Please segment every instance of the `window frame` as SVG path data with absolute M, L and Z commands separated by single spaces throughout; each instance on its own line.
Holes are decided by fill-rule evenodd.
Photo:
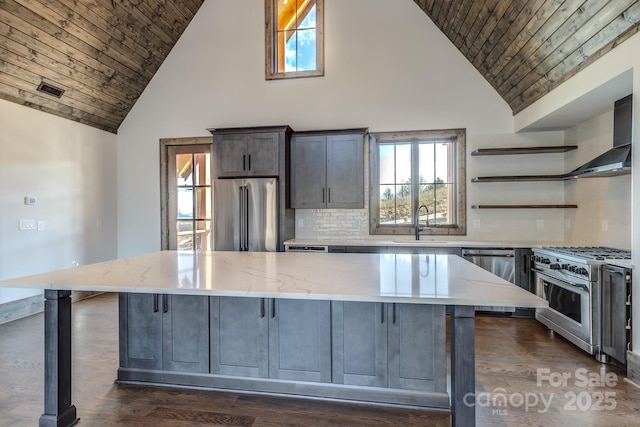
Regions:
M 456 174 L 455 181 L 457 198 L 456 203 L 457 223 L 445 226 L 439 225 L 431 225 L 427 227 L 421 223 L 423 230 L 420 235 L 440 236 L 445 235 L 459 236 L 467 234 L 466 214 L 466 128 L 456 129 L 429 130 L 369 133 L 369 235 L 415 235 L 415 225 L 379 225 L 380 215 L 380 178 L 379 147 L 381 143 L 399 143 L 418 140 L 452 140 L 455 144 L 454 170 Z M 418 166 L 412 163 L 412 169 Z
M 266 80 L 273 80 L 293 78 L 300 78 L 324 76 L 324 0 L 316 0 L 316 69 L 308 71 L 278 72 L 277 69 L 277 2 L 279 0 L 265 0 L 265 72 Z

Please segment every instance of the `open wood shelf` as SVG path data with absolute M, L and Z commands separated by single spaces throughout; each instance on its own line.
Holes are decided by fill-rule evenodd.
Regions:
M 471 156 L 503 155 L 530 154 L 555 153 L 562 153 L 576 149 L 579 147 L 575 145 L 571 145 L 569 146 L 549 146 L 527 147 L 499 148 L 490 148 L 478 149 L 471 152 Z
M 550 204 L 540 205 L 525 204 L 521 205 L 473 205 L 471 209 L 549 209 L 547 208 L 556 209 L 574 209 L 578 207 L 577 205 L 563 204 Z
M 563 174 L 559 175 L 528 175 L 506 176 L 492 176 L 478 177 L 472 178 L 471 182 L 475 183 L 490 182 L 503 182 L 526 181 L 558 181 L 570 179 L 570 178 Z

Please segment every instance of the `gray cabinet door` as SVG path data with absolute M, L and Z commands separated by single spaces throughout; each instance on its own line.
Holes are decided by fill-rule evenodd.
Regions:
M 120 345 L 120 366 L 124 368 L 155 369 L 162 369 L 162 313 L 159 300 L 163 297 L 157 294 L 119 293 L 119 323 Z
M 229 134 L 227 135 L 221 135 L 216 137 L 216 163 L 217 167 L 216 173 L 217 177 L 239 177 L 246 176 L 247 172 L 247 156 L 248 138 L 246 134 Z
M 356 209 L 364 207 L 364 136 L 360 133 L 347 135 L 335 135 L 327 136 L 327 173 L 327 208 L 347 208 Z
M 267 300 L 263 298 L 235 297 L 210 297 L 211 315 L 211 352 L 211 373 L 225 375 L 252 377 L 268 377 L 268 331 Z
M 279 172 L 279 161 L 280 157 L 279 148 L 279 134 L 276 132 L 265 132 L 263 133 L 253 133 L 248 135 L 248 142 L 247 153 L 248 157 L 246 167 L 248 176 L 278 176 Z
M 293 136 L 291 146 L 291 208 L 364 208 L 364 133 L 343 134 L 334 131 L 327 134 L 314 132 L 308 136 L 303 133 Z
M 387 324 L 386 309 L 383 303 L 333 301 L 331 305 L 332 309 L 332 382 L 339 384 L 378 387 L 387 387 Z
M 326 159 L 326 136 L 315 135 L 313 136 L 293 136 L 291 144 L 291 207 L 304 209 L 315 208 L 322 208 L 326 207 L 326 182 L 327 178 Z
M 280 156 L 278 132 L 248 132 L 235 134 L 224 134 L 216 137 L 216 176 L 220 178 L 239 177 L 278 176 Z
M 309 381 L 316 382 L 331 382 L 331 338 L 330 301 L 313 300 L 271 299 L 270 303 L 269 328 L 269 377 L 275 379 Z
M 163 369 L 169 371 L 209 373 L 209 302 L 207 297 L 203 296 L 171 295 L 162 295 L 163 325 Z
M 414 304 L 387 304 L 387 314 L 389 319 L 388 332 L 388 383 L 390 388 L 406 389 L 428 391 L 446 391 L 446 347 L 445 306 Z

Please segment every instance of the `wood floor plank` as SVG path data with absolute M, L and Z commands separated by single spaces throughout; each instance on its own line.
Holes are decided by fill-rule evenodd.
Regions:
M 449 426 L 449 414 L 418 410 L 261 395 L 136 385 L 114 384 L 118 360 L 117 295 L 105 294 L 73 303 L 73 402 L 77 407 L 82 426 L 114 426 L 159 427 L 212 426 L 291 427 L 329 426 L 370 427 L 374 426 L 431 427 Z M 625 372 L 621 367 L 601 364 L 535 320 L 480 316 L 476 318 L 476 396 L 469 401 L 476 406 L 477 427 L 519 427 L 523 425 L 576 427 L 640 426 L 640 389 L 624 380 Z M 0 425 L 36 426 L 43 407 L 43 315 L 39 314 L 0 325 Z M 582 385 L 579 380 L 580 374 L 600 376 L 615 375 L 615 385 Z M 596 401 L 600 393 L 609 393 L 614 408 L 597 408 Z M 554 384 L 547 379 L 551 376 L 569 376 L 565 384 Z M 500 394 L 507 397 L 506 405 L 497 404 Z M 543 406 L 542 398 L 550 403 Z

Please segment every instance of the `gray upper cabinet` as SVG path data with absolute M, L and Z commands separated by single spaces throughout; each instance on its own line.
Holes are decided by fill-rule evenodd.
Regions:
M 291 143 L 291 208 L 364 208 L 364 136 L 367 129 L 354 129 L 339 131 L 322 131 L 294 133 Z
M 209 310 L 207 299 L 197 296 L 186 296 L 130 293 L 120 293 L 119 298 L 121 344 L 120 349 L 120 367 L 187 372 L 209 372 L 209 348 L 208 344 Z
M 270 299 L 269 326 L 269 377 L 274 379 L 319 382 L 331 382 L 331 313 L 329 301 L 309 300 Z
M 275 132 L 259 132 L 257 133 L 231 134 L 224 134 L 214 139 L 216 148 L 217 177 L 268 176 L 277 176 L 279 172 L 279 134 Z
M 263 298 L 229 297 L 210 297 L 211 315 L 211 373 L 225 375 L 268 378 L 268 331 L 267 300 Z

